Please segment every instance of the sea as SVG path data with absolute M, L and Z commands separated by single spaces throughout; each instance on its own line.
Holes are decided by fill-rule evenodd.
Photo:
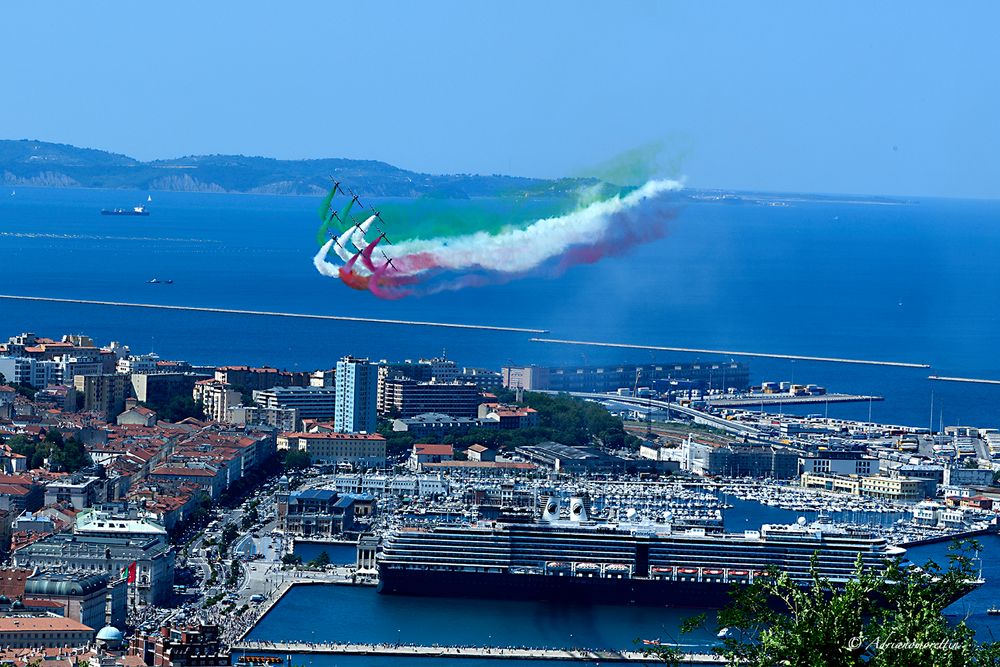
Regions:
M 1000 427 L 1000 387 L 928 381 L 928 375 L 1000 379 L 1000 201 L 783 196 L 694 198 L 679 194 L 665 238 L 601 261 L 500 284 L 386 302 L 318 274 L 312 265 L 319 198 L 307 197 L 20 187 L 0 194 L 0 293 L 5 294 L 525 327 L 549 330 L 548 337 L 634 344 L 927 363 L 930 370 L 749 358 L 752 379 L 821 384 L 831 391 L 885 396 L 883 402 L 785 407 L 785 411 L 921 426 L 947 424 Z M 462 365 L 497 368 L 505 364 L 579 364 L 727 360 L 732 356 L 567 346 L 532 342 L 530 334 L 413 327 L 409 326 L 0 300 L 0 338 L 25 331 L 51 336 L 83 332 L 102 344 L 118 340 L 134 350 L 201 364 L 267 364 L 293 370 L 329 368 L 344 354 L 397 360 L 445 354 Z M 445 202 L 394 200 L 368 202 L 394 211 L 386 226 L 391 238 L 436 231 L 433 207 L 445 209 L 442 221 L 495 228 L 507 217 L 518 223 L 569 206 L 544 200 L 514 207 L 508 198 Z M 146 202 L 149 217 L 100 216 L 101 208 L 128 207 Z M 149 284 L 152 277 L 174 283 Z

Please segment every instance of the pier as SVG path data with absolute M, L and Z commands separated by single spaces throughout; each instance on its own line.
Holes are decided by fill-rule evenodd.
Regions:
M 656 657 L 638 650 L 630 651 L 597 650 L 576 648 L 572 649 L 519 648 L 511 647 L 431 646 L 392 644 L 277 642 L 262 642 L 244 641 L 232 645 L 233 656 L 247 653 L 256 654 L 323 654 L 365 656 L 383 656 L 441 658 L 466 658 L 512 660 L 530 660 L 587 661 L 617 663 L 648 663 L 658 661 Z M 726 661 L 712 653 L 686 654 L 679 660 L 683 665 L 724 665 Z
M 322 320 L 429 327 L 514 333 L 545 334 L 548 330 L 527 328 L 486 325 L 373 318 L 350 316 L 247 310 L 212 307 L 186 306 L 125 302 L 0 294 L 0 299 L 53 303 L 135 308 L 195 312 Z
M 885 397 L 870 395 L 834 394 L 799 396 L 783 394 L 771 395 L 757 395 L 739 396 L 731 398 L 708 398 L 703 400 L 705 404 L 716 407 L 757 407 L 755 406 L 814 404 L 883 401 Z
M 930 368 L 930 364 L 902 362 L 798 355 L 740 351 L 660 346 L 605 342 L 585 341 L 531 337 L 532 342 L 555 344 L 617 348 L 624 349 L 661 351 L 745 357 L 755 357 L 819 362 L 913 368 Z
M 1000 380 L 988 379 L 982 379 L 958 377 L 941 376 L 933 375 L 929 375 L 927 379 L 935 381 L 941 381 L 965 383 L 1000 385 Z

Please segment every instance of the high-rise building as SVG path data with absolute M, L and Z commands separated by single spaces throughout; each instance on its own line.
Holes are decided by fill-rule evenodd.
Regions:
M 336 395 L 334 424 L 336 432 L 347 433 L 363 432 L 374 433 L 377 427 L 376 416 L 376 409 L 378 374 L 378 366 L 365 359 L 359 359 L 348 356 L 338 361 L 336 371 Z

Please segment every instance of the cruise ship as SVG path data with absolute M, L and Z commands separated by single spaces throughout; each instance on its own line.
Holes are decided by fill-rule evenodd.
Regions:
M 803 518 L 793 525 L 767 525 L 740 533 L 711 533 L 696 528 L 677 533 L 664 524 L 595 523 L 587 520 L 584 499 L 572 498 L 567 519 L 562 518 L 558 501 L 548 500 L 541 520 L 481 522 L 473 525 L 442 524 L 428 527 L 398 526 L 386 535 L 378 563 L 380 593 L 388 594 L 525 599 L 574 600 L 602 603 L 711 608 L 726 606 L 733 586 L 745 585 L 780 570 L 806 586 L 811 581 L 810 562 L 815 553 L 819 574 L 836 585 L 846 583 L 853 575 L 859 554 L 865 567 L 880 572 L 906 552 L 866 530 L 838 527 L 823 521 L 807 524 Z

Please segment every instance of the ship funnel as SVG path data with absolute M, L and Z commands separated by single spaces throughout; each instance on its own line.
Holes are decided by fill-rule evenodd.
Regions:
M 569 517 L 571 521 L 579 522 L 588 520 L 587 511 L 583 498 L 573 496 L 570 500 L 569 507 Z
M 550 522 L 558 521 L 560 517 L 560 504 L 558 498 L 554 497 L 546 497 L 544 501 L 542 517 L 543 521 Z

